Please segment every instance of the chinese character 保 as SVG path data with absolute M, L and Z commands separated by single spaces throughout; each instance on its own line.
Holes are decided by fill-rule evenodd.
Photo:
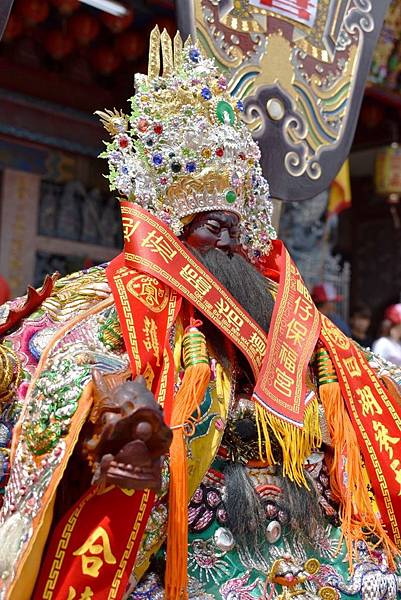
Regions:
M 287 329 L 286 338 L 289 340 L 293 340 L 295 344 L 301 346 L 304 342 L 307 335 L 307 330 L 306 326 L 299 322 L 294 318 L 287 324 Z

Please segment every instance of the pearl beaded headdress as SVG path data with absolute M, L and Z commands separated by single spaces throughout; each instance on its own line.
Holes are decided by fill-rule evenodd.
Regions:
M 226 80 L 218 71 L 213 60 L 206 58 L 189 40 L 183 45 L 179 32 L 172 41 L 165 30 L 161 35 L 157 27 L 151 32 L 148 75 L 135 74 L 135 94 L 131 100 L 131 115 L 126 115 L 117 111 L 98 112 L 105 127 L 112 137 L 101 156 L 108 159 L 110 188 L 159 217 L 179 236 L 184 225 L 194 213 L 216 210 L 228 210 L 240 216 L 241 243 L 256 255 L 267 253 L 275 231 L 271 224 L 272 203 L 269 198 L 269 188 L 259 165 L 260 151 L 240 116 L 244 106 L 228 93 Z M 161 72 L 160 48 L 163 60 L 163 72 Z

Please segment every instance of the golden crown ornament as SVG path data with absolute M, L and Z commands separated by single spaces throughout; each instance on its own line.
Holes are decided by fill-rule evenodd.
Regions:
M 184 225 L 196 213 L 214 210 L 228 210 L 239 215 L 241 242 L 254 257 L 268 253 L 271 239 L 277 237 L 271 223 L 272 204 L 269 198 L 269 186 L 262 174 L 259 162 L 260 150 L 241 118 L 243 103 L 231 96 L 227 90 L 227 81 L 219 72 L 213 60 L 205 57 L 189 38 L 184 45 L 178 32 L 172 41 L 165 29 L 161 34 L 157 26 L 150 35 L 148 75 L 135 74 L 135 94 L 131 99 L 131 115 L 115 111 L 98 112 L 103 124 L 112 137 L 101 157 L 108 159 L 110 187 L 129 200 L 138 204 L 165 222 L 176 235 L 180 235 Z

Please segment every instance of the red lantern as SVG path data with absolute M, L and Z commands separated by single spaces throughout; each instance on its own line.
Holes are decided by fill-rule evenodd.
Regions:
M 131 24 L 134 18 L 134 14 L 132 10 L 128 10 L 128 12 L 121 16 L 117 16 L 104 12 L 101 13 L 101 20 L 112 33 L 116 34 L 120 33 L 128 28 Z
M 44 45 L 47 51 L 52 58 L 56 60 L 61 60 L 71 53 L 74 48 L 74 42 L 70 34 L 64 32 L 59 30 L 52 30 L 47 33 L 45 38 Z
M 22 33 L 23 29 L 23 25 L 21 19 L 13 13 L 11 13 L 7 26 L 2 39 L 6 42 L 9 42 L 15 39 Z
M 49 13 L 49 8 L 47 0 L 20 0 L 17 6 L 17 10 L 23 19 L 26 24 L 33 26 L 45 21 Z
M 52 3 L 58 10 L 62 15 L 67 16 L 71 15 L 74 12 L 80 7 L 80 0 L 51 0 Z
M 162 17 L 155 21 L 155 25 L 157 24 L 161 32 L 162 32 L 165 28 L 172 39 L 175 35 L 177 31 L 177 25 L 174 19 L 172 18 L 166 17 Z
M 98 21 L 91 15 L 87 13 L 81 12 L 72 16 L 68 23 L 68 28 L 72 35 L 79 45 L 89 45 L 98 35 L 100 28 Z
M 145 50 L 145 41 L 142 35 L 137 32 L 133 31 L 127 31 L 117 37 L 116 44 L 116 48 L 123 59 L 128 61 L 137 60 L 142 56 Z
M 107 76 L 111 75 L 118 67 L 120 63 L 120 58 L 116 51 L 111 47 L 103 45 L 95 48 L 91 54 L 91 62 L 94 68 L 99 74 Z

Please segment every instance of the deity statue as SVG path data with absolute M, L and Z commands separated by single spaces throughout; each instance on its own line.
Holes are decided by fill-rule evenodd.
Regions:
M 120 195 L 125 251 L 110 263 L 47 282 L 46 289 L 8 303 L 0 310 L 0 466 L 2 507 L 0 514 L 0 600 L 79 599 L 253 600 L 278 598 L 395 600 L 401 592 L 400 537 L 401 435 L 400 370 L 358 347 L 316 309 L 297 268 L 272 228 L 269 189 L 259 163 L 260 151 L 242 119 L 243 104 L 229 94 L 226 79 L 195 44 L 156 30 L 151 33 L 148 75 L 136 75 L 130 115 L 111 110 L 99 113 L 112 140 L 106 144 L 110 186 Z

